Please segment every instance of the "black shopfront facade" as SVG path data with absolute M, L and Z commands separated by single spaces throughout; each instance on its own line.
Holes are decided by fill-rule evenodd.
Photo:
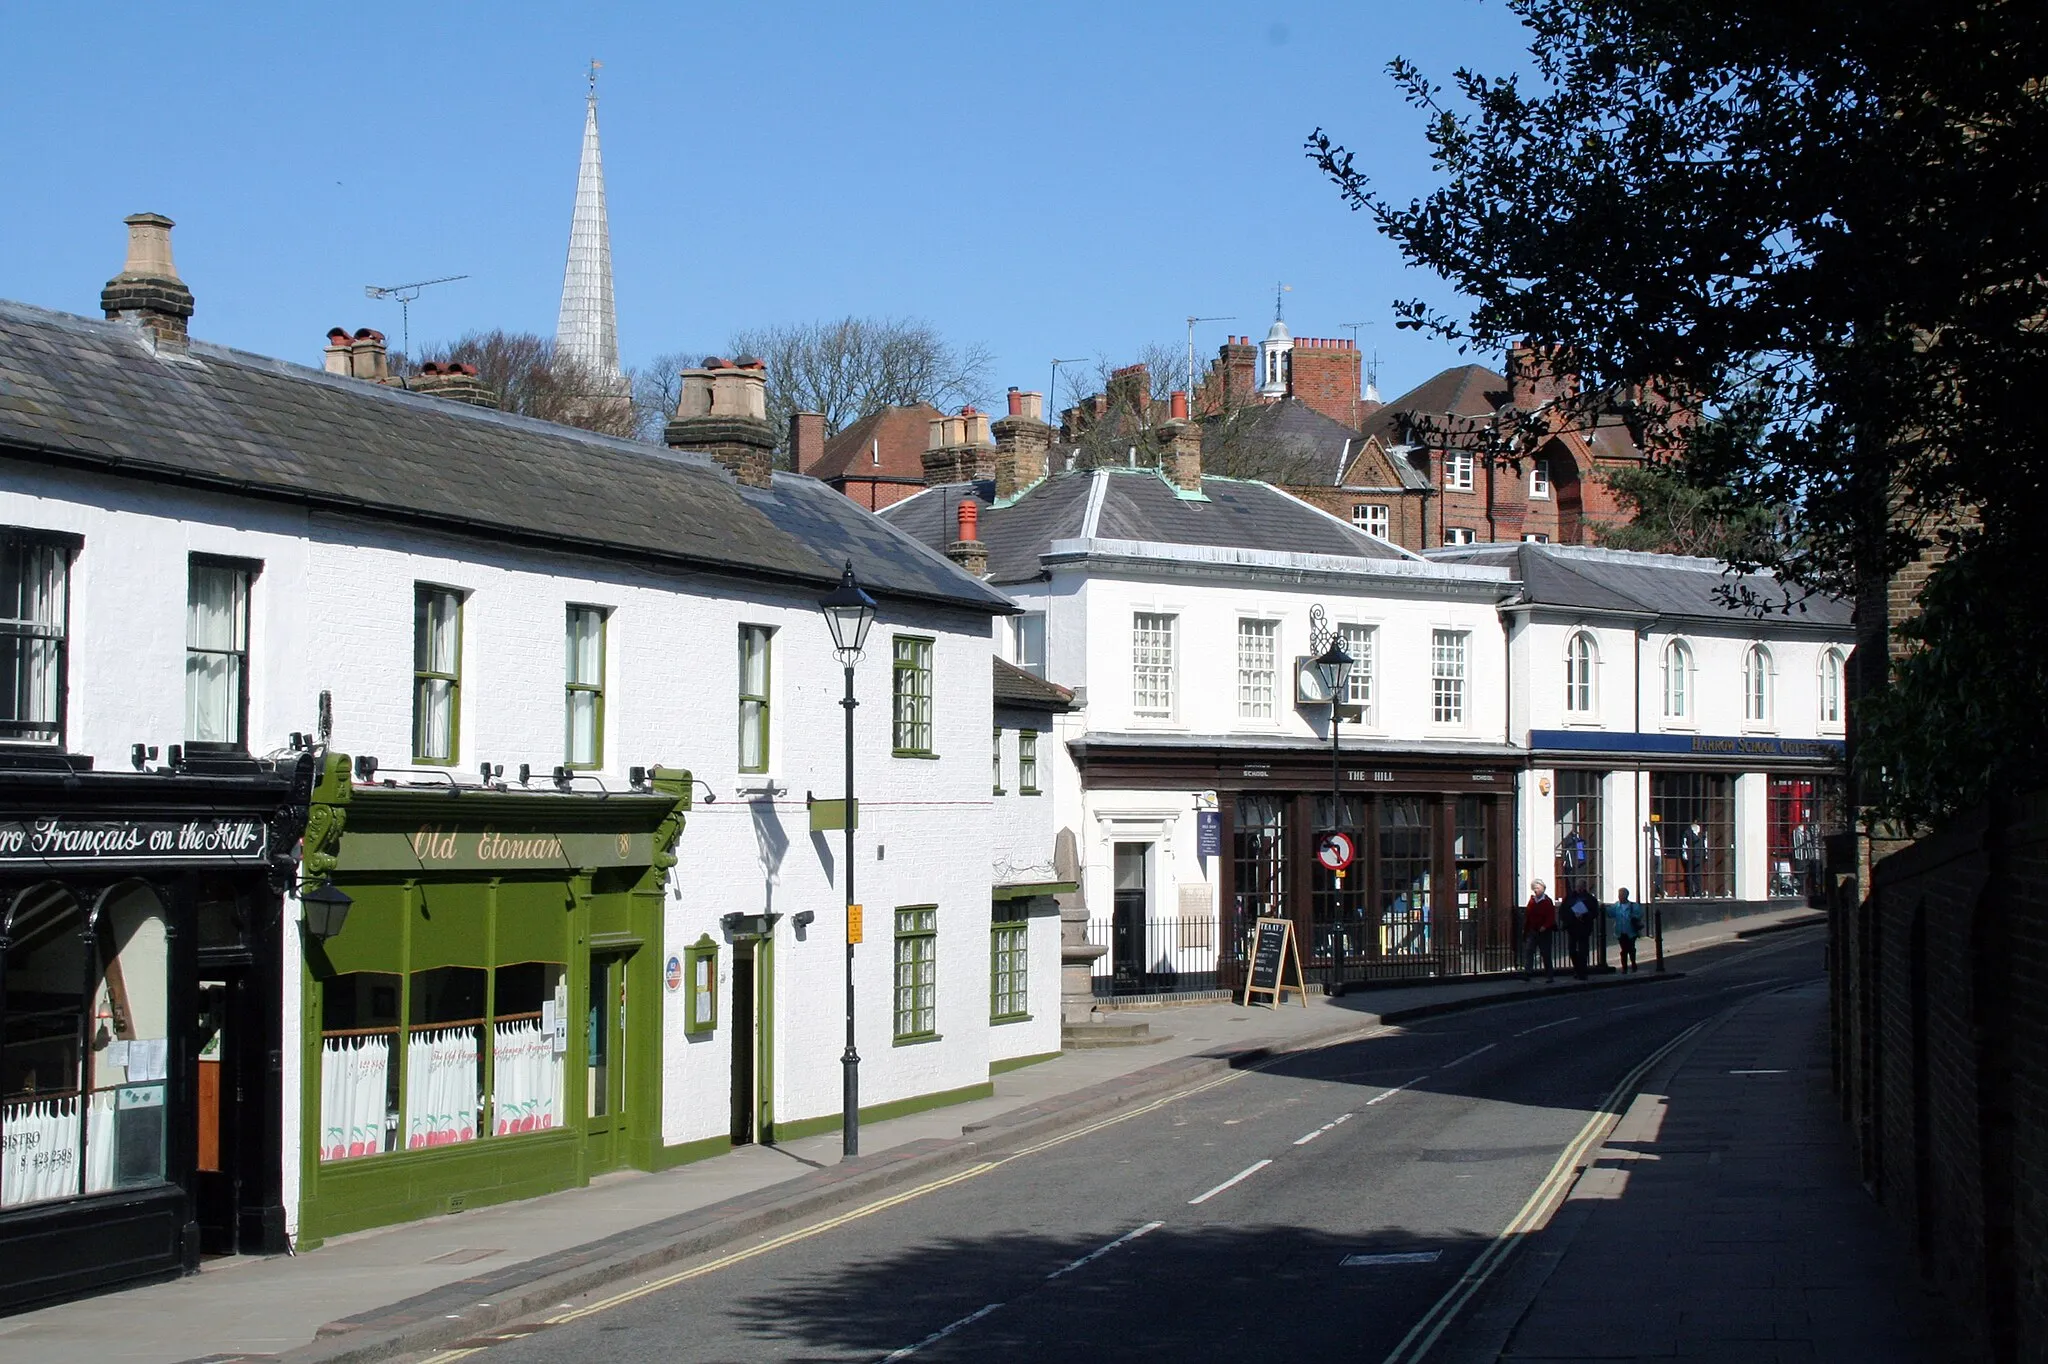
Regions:
M 1328 747 L 1173 746 L 1088 739 L 1070 745 L 1085 787 L 1186 791 L 1208 808 L 1219 905 L 1216 984 L 1234 990 L 1241 986 L 1253 922 L 1264 916 L 1293 920 L 1308 982 L 1336 987 L 1387 980 L 1464 976 L 1513 967 L 1514 784 L 1519 754 L 1508 748 L 1467 755 L 1343 747 L 1334 776 Z M 1339 879 L 1316 856 L 1319 836 L 1334 829 L 1350 835 L 1358 857 Z
M 290 880 L 310 789 L 311 763 L 224 763 L 217 771 L 94 772 L 76 758 L 47 767 L 0 770 L 0 1313 L 189 1272 L 204 1255 L 287 1250 L 280 1158 L 282 898 Z

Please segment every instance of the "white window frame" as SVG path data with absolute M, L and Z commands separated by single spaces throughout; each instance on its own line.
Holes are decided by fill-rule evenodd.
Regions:
M 1340 635 L 1346 652 L 1353 657 L 1353 665 L 1347 682 L 1344 703 L 1360 708 L 1360 718 L 1356 723 L 1370 727 L 1377 723 L 1374 701 L 1375 694 L 1378 626 L 1373 623 L 1340 623 Z
M 1276 718 L 1279 666 L 1279 621 L 1270 617 L 1240 617 L 1237 622 L 1236 638 L 1237 662 L 1237 714 L 1239 719 L 1270 722 Z
M 1534 499 L 1548 500 L 1551 496 L 1550 463 L 1548 457 L 1538 456 L 1532 457 L 1529 481 L 1529 498 Z
M 1582 721 L 1592 720 L 1597 713 L 1599 656 L 1597 641 L 1590 631 L 1579 628 L 1567 637 L 1565 655 L 1565 713 Z
M 1132 615 L 1132 710 L 1135 717 L 1172 721 L 1177 711 L 1177 651 L 1178 615 L 1172 612 L 1138 610 Z M 1154 651 L 1148 660 L 1145 651 L 1149 648 Z M 1148 680 L 1155 684 L 1148 689 Z
M 1445 527 L 1443 544 L 1447 547 L 1477 544 L 1476 530 L 1468 527 Z
M 1431 701 L 1431 720 L 1436 725 L 1461 727 L 1467 725 L 1469 666 L 1471 631 L 1462 629 L 1438 627 L 1432 630 L 1431 667 L 1432 692 Z
M 1476 457 L 1471 451 L 1445 451 L 1445 482 L 1446 490 L 1463 491 L 1473 491 L 1476 486 Z
M 1846 660 L 1841 650 L 1831 646 L 1821 650 L 1818 662 L 1818 679 L 1819 725 L 1825 731 L 1838 732 L 1845 728 L 1845 701 Z
M 1768 648 L 1760 642 L 1753 642 L 1745 649 L 1743 671 L 1744 725 L 1752 729 L 1769 729 L 1774 719 L 1774 662 Z
M 1046 677 L 1046 613 L 1042 611 L 1031 611 L 1018 616 L 1013 620 L 1013 660 L 1018 667 L 1040 678 Z
M 1543 544 L 1550 543 L 1550 537 L 1547 533 L 1531 532 L 1522 534 L 1521 539 L 1522 543 Z
M 1353 504 L 1351 520 L 1354 528 L 1382 539 L 1387 539 L 1390 530 L 1391 504 L 1358 502 Z
M 1695 696 L 1696 668 L 1695 655 L 1689 643 L 1681 638 L 1667 639 L 1662 652 L 1662 713 L 1667 722 L 1674 721 L 1688 727 L 1694 723 L 1696 707 Z M 1678 672 L 1674 679 L 1674 664 Z

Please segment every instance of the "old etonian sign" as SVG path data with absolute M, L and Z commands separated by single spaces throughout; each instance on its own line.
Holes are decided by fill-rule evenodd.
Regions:
M 0 820 L 0 865 L 53 864 L 81 865 L 178 862 L 261 863 L 267 856 L 267 826 L 254 817 L 135 819 L 49 818 Z

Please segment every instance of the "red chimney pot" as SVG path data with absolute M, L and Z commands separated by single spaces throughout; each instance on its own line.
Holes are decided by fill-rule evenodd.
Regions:
M 979 505 L 972 497 L 962 498 L 957 508 L 957 539 L 962 542 L 974 542 L 978 540 L 978 525 Z

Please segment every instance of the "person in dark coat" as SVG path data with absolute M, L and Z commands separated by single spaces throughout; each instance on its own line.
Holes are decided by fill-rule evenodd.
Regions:
M 1587 979 L 1591 939 L 1596 928 L 1602 908 L 1588 890 L 1582 887 L 1568 896 L 1562 916 L 1575 977 L 1581 980 Z

